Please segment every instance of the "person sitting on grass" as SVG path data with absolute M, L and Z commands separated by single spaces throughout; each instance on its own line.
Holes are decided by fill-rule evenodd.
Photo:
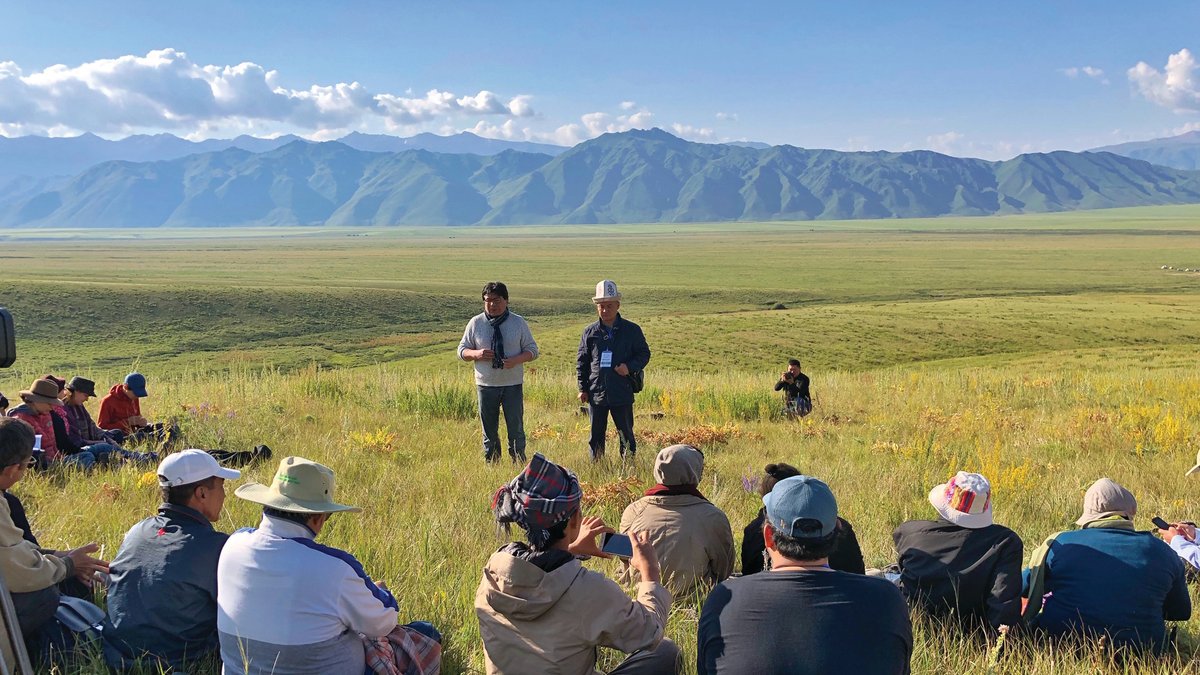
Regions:
M 661 450 L 656 457 L 653 472 L 658 484 L 646 491 L 645 496 L 626 507 L 621 518 L 620 531 L 624 533 L 647 532 L 659 561 L 664 586 L 678 599 L 698 589 L 707 590 L 730 575 L 735 565 L 734 542 L 730 524 L 724 512 L 704 497 L 699 490 L 704 468 L 704 455 L 694 447 L 687 445 L 672 445 Z M 625 578 L 631 581 L 637 574 L 630 567 Z
M 134 525 L 127 533 L 111 566 L 111 580 L 107 597 L 107 617 L 103 629 L 105 662 L 114 670 L 123 671 L 140 661 L 170 673 L 216 654 L 218 649 L 217 624 L 217 563 L 228 535 L 213 528 L 220 516 L 226 498 L 225 481 L 239 479 L 240 471 L 222 467 L 208 453 L 193 448 L 166 456 L 156 471 L 162 498 L 157 514 Z
M 1181 559 L 1169 546 L 1148 532 L 1135 531 L 1133 521 L 1137 508 L 1135 497 L 1125 488 L 1108 478 L 1101 478 L 1085 492 L 1083 515 L 1076 522 L 1082 528 L 1055 534 L 1033 553 L 1029 569 L 1025 573 L 1024 595 L 1030 599 L 1025 617 L 1036 620 L 1037 629 L 1053 637 L 1106 638 L 1114 648 L 1160 652 L 1169 648 L 1165 621 L 1186 621 L 1191 615 L 1191 602 Z
M 141 414 L 140 399 L 148 397 L 146 378 L 137 371 L 127 375 L 121 384 L 114 385 L 100 403 L 98 423 L 103 429 L 121 431 L 122 437 L 120 442 L 131 444 L 146 441 L 169 445 L 177 434 L 177 428 L 160 423 L 151 423 Z
M 66 383 L 60 396 L 64 404 L 62 411 L 66 419 L 68 432 L 73 444 L 83 447 L 96 454 L 98 460 L 103 461 L 101 454 L 94 446 L 110 445 L 114 453 L 124 459 L 144 464 L 157 462 L 157 453 L 140 453 L 126 450 L 119 445 L 118 434 L 101 429 L 93 420 L 85 405 L 88 400 L 96 396 L 94 382 L 88 379 L 76 376 Z
M 837 542 L 837 502 L 827 484 L 810 476 L 795 476 L 779 481 L 763 499 L 766 514 L 762 532 L 771 562 L 770 571 L 726 580 L 713 589 L 703 606 L 698 625 L 697 672 L 701 675 L 810 675 L 834 673 L 909 674 L 913 639 L 908 609 L 897 587 L 882 579 L 832 570 L 828 559 Z
M 2 392 L 0 392 L 0 417 L 7 416 L 7 411 L 10 404 L 9 400 L 6 398 Z
M 810 380 L 808 376 L 801 372 L 801 365 L 799 360 L 793 358 L 788 360 L 788 366 L 775 386 L 775 391 L 784 391 L 785 413 L 788 417 L 804 417 L 812 411 L 812 404 L 810 392 Z
M 1021 568 L 1023 560 L 1023 543 L 1014 531 L 994 523 L 990 482 L 978 473 L 958 472 L 952 479 L 933 488 L 928 499 L 939 516 L 937 520 L 914 520 L 901 523 L 893 533 L 901 573 L 900 586 L 909 603 L 934 617 L 954 617 L 970 629 L 985 627 L 995 630 L 1003 625 L 1013 627 L 1019 624 L 1021 605 Z
M 319 673 L 323 675 L 363 675 L 366 664 L 366 651 L 360 633 L 371 640 L 392 635 L 397 629 L 398 601 L 382 582 L 372 581 L 353 554 L 314 542 L 333 514 L 362 510 L 335 502 L 335 474 L 330 468 L 301 457 L 284 457 L 269 486 L 253 483 L 239 487 L 234 495 L 263 506 L 263 516 L 258 528 L 238 530 L 227 539 L 217 566 L 217 625 L 224 674 Z M 434 646 L 440 659 L 440 634 L 427 622 L 406 625 L 413 637 Z
M 640 576 L 635 601 L 615 582 L 583 567 L 578 556 L 610 557 L 599 550 L 595 537 L 610 530 L 599 517 L 583 517 L 581 505 L 583 494 L 575 474 L 535 453 L 525 469 L 495 493 L 492 506 L 496 521 L 505 527 L 515 523 L 525 531 L 529 543 L 515 542 L 504 545 L 488 559 L 474 602 L 483 641 L 487 674 L 595 675 L 598 647 L 608 647 L 632 654 L 613 670 L 613 674 L 675 674 L 681 670 L 680 653 L 675 644 L 664 636 L 672 595 L 659 583 L 659 564 L 647 533 L 633 533 L 631 564 Z
M 64 405 L 52 408 L 55 442 L 60 452 L 68 456 L 80 455 L 79 465 L 89 469 L 96 464 L 106 464 L 115 457 L 122 459 L 129 459 L 142 463 L 149 463 L 157 461 L 157 455 L 153 453 L 130 453 L 114 443 L 103 441 L 91 443 L 82 438 L 70 421 L 70 417 L 67 413 L 68 399 L 78 395 L 66 391 L 66 380 L 50 374 L 42 378 L 54 383 L 59 388 L 59 398 Z
M 51 411 L 63 405 L 58 396 L 58 386 L 50 380 L 40 379 L 35 381 L 28 390 L 20 392 L 23 404 L 7 411 L 10 417 L 21 419 L 30 425 L 41 438 L 41 455 L 38 459 L 38 466 L 45 468 L 57 465 L 76 465 L 86 469 L 95 464 L 95 456 L 87 452 L 76 452 L 70 455 L 58 446 L 55 425 L 57 418 Z
M 41 548 L 26 539 L 21 528 L 15 524 L 9 510 L 9 499 L 0 501 L 0 573 L 8 587 L 19 626 L 32 661 L 43 664 L 74 649 L 74 637 L 54 619 L 60 596 L 59 584 L 72 577 L 90 588 L 95 572 L 108 572 L 108 563 L 89 555 L 99 549 L 98 544 L 92 543 L 67 551 L 53 551 Z M 0 418 L 0 490 L 7 492 L 16 483 L 23 479 L 33 462 L 34 428 L 18 418 Z
M 837 522 L 834 548 L 829 557 L 830 566 L 833 570 L 859 574 L 865 574 L 865 562 L 855 533 L 849 522 L 839 516 Z M 758 516 L 745 527 L 741 548 L 742 575 L 748 575 L 762 572 L 769 559 L 766 555 L 766 550 L 763 527 L 766 517 L 766 509 L 759 510 Z M 784 463 L 772 463 L 764 468 L 765 475 L 760 485 L 760 494 L 765 497 L 780 480 L 801 475 L 800 471 L 794 466 Z

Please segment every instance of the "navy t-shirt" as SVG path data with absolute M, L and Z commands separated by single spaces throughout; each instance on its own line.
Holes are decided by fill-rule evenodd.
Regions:
M 912 644 L 912 632 L 908 609 L 898 589 L 885 580 L 840 571 L 773 571 L 727 580 L 716 586 L 705 602 L 699 623 L 697 671 L 702 675 L 815 675 L 830 673 L 853 673 L 857 675 L 908 675 Z

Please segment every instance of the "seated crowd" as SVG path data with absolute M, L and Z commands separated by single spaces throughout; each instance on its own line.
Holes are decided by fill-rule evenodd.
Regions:
M 596 538 L 617 532 L 597 516 L 584 514 L 584 492 L 574 473 L 538 454 L 491 498 L 496 523 L 520 528 L 525 540 L 506 543 L 486 560 L 474 602 L 488 674 L 598 674 L 599 646 L 628 654 L 610 673 L 679 673 L 685 658 L 667 633 L 667 616 L 678 601 L 698 608 L 696 670 L 702 674 L 909 673 L 913 644 L 910 609 L 981 636 L 1028 633 L 1053 638 L 1105 638 L 1119 652 L 1161 653 L 1172 646 L 1166 623 L 1191 617 L 1185 570 L 1200 565 L 1194 523 L 1176 523 L 1154 535 L 1133 529 L 1138 504 L 1130 492 L 1106 477 L 1088 488 L 1077 529 L 1053 534 L 1033 552 L 1024 571 L 1025 547 L 1016 533 L 994 521 L 992 489 L 984 475 L 960 472 L 928 493 L 932 519 L 903 522 L 893 532 L 897 563 L 892 570 L 867 570 L 853 527 L 842 517 L 831 486 L 787 464 L 769 464 L 761 481 L 762 509 L 743 531 L 740 574 L 735 573 L 735 543 L 729 519 L 701 490 L 705 455 L 690 445 L 671 445 L 656 455 L 653 487 L 624 510 L 618 531 L 628 536 L 632 554 L 622 558 L 621 581 L 637 587 L 632 599 L 622 584 L 584 565 L 589 558 L 610 558 Z M 162 501 L 157 513 L 132 526 L 111 563 L 96 558 L 95 542 L 65 551 L 43 549 L 34 537 L 22 504 L 9 490 L 35 466 L 157 461 L 157 457 L 124 450 L 122 444 L 170 437 L 172 427 L 147 423 L 137 404 L 146 394 L 144 378 L 134 372 L 106 395 L 97 425 L 82 406 L 94 393 L 93 381 L 38 379 L 0 422 L 0 563 L 28 649 L 42 663 L 70 651 L 75 637 L 54 617 L 63 596 L 91 598 L 93 584 L 107 585 L 107 612 L 102 628 L 102 658 L 115 673 L 139 664 L 172 672 L 219 662 L 225 673 L 437 673 L 443 637 L 430 623 L 398 624 L 399 602 L 383 582 L 373 579 L 351 553 L 316 542 L 334 514 L 360 511 L 336 501 L 334 471 L 300 456 L 283 458 L 269 485 L 243 484 L 233 494 L 263 508 L 259 525 L 228 535 L 214 528 L 226 499 L 225 483 L 242 476 L 208 451 L 191 449 L 165 455 L 156 470 Z

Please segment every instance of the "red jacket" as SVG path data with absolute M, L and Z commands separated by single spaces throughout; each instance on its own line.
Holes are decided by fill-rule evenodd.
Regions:
M 42 435 L 41 446 L 47 460 L 57 460 L 61 455 L 57 447 L 51 412 L 37 414 L 29 404 L 23 404 L 8 411 L 8 416 L 23 420 L 34 428 L 34 433 Z
M 130 398 L 124 393 L 124 384 L 118 384 L 113 386 L 100 402 L 98 426 L 104 429 L 119 429 L 127 434 L 132 433 L 133 430 L 127 421 L 129 417 L 140 415 L 140 401 L 136 398 Z

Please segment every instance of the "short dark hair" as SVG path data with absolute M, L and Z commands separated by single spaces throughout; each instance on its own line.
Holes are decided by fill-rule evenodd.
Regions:
M 481 297 L 484 297 L 489 294 L 498 295 L 507 301 L 509 298 L 508 290 L 504 282 L 494 281 L 492 282 L 488 282 L 483 288 Z
M 192 498 L 196 489 L 202 487 L 209 489 L 215 488 L 218 477 L 213 476 L 195 482 L 176 486 L 160 486 L 160 489 L 163 502 L 170 504 L 181 506 L 186 506 L 188 501 Z
M 763 468 L 766 475 L 760 486 L 760 493 L 764 496 L 772 491 L 773 487 L 781 480 L 792 477 L 801 475 L 801 472 L 794 466 L 784 463 L 772 463 Z
M 307 526 L 308 522 L 311 517 L 319 514 L 287 511 L 264 505 L 262 510 L 265 515 L 275 518 L 293 522 Z
M 549 550 L 554 543 L 565 538 L 568 525 L 571 518 L 568 518 L 546 529 L 549 535 L 546 541 L 541 547 L 531 544 L 532 548 L 537 551 L 542 551 Z
M 776 529 L 772 528 L 775 550 L 783 557 L 800 562 L 819 560 L 829 557 L 836 546 L 837 529 L 825 537 L 815 538 L 804 538 L 787 536 Z M 768 523 L 764 523 L 764 528 L 772 526 Z
M 799 360 L 794 358 L 793 358 L 788 361 L 789 366 L 794 366 L 800 369 L 801 365 L 801 364 Z
M 35 440 L 35 433 L 33 427 L 24 421 L 16 418 L 8 417 L 0 417 L 0 469 L 11 465 L 24 463 L 32 456 Z
M 0 414 L 2 414 L 7 408 L 9 404 L 9 400 L 5 397 L 3 393 L 0 393 Z

